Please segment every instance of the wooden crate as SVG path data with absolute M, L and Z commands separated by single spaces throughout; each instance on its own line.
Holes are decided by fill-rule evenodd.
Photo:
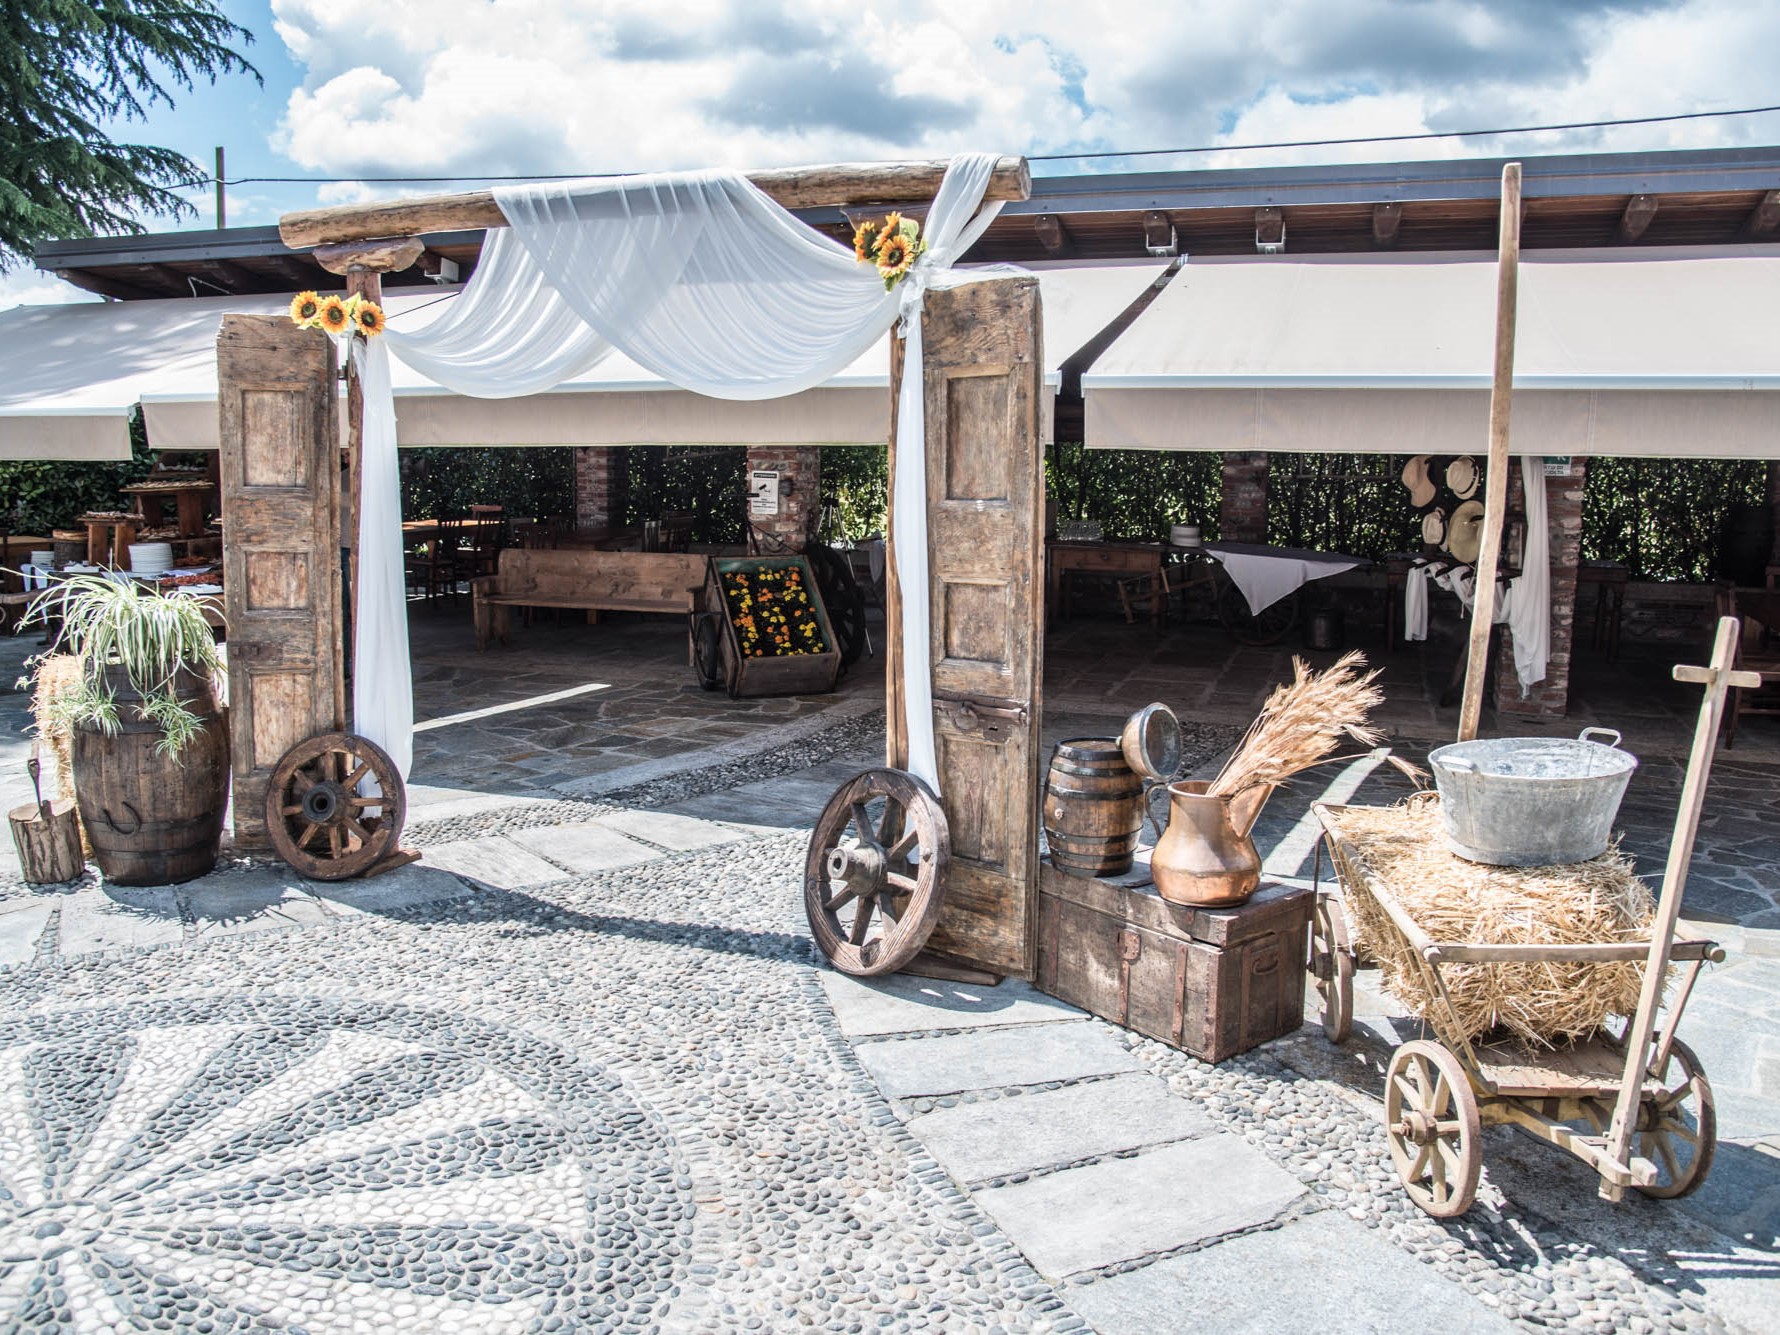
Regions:
M 1163 901 L 1152 886 L 1088 879 L 1063 873 L 1046 862 L 1041 866 L 1039 896 L 1038 986 L 1045 992 L 1137 1032 L 1162 1040 L 1208 1062 L 1220 1061 L 1301 1027 L 1305 993 L 1307 934 L 1314 897 L 1312 889 L 1265 883 L 1251 900 L 1232 909 L 1193 909 Z
M 725 676 L 731 697 L 750 697 L 823 693 L 833 691 L 840 672 L 840 657 L 834 633 L 813 572 L 803 555 L 710 557 L 708 561 L 703 606 L 722 615 Z M 723 573 L 797 569 L 801 574 L 828 650 L 821 653 L 765 657 L 744 657 L 720 582 Z

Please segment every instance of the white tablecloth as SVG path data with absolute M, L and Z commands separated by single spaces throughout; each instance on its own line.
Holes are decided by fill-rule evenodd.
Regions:
M 1306 583 L 1332 576 L 1365 564 L 1363 559 L 1335 553 L 1325 553 L 1252 544 L 1219 542 L 1205 544 L 1204 551 L 1223 564 L 1231 579 L 1244 595 L 1252 615 L 1257 615 L 1280 600 L 1293 594 Z

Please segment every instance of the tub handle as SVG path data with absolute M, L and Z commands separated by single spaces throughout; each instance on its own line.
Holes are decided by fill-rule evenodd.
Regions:
M 1612 747 L 1619 747 L 1622 740 L 1622 733 L 1616 729 L 1600 727 L 1586 727 L 1578 735 L 1577 741 L 1590 741 L 1594 736 L 1610 737 L 1611 741 L 1604 743 Z
M 1439 763 L 1442 767 L 1455 771 L 1469 773 L 1478 772 L 1476 762 L 1468 757 L 1462 756 L 1441 757 Z

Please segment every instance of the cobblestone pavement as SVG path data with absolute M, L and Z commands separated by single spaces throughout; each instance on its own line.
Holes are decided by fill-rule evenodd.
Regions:
M 369 1330 L 1160 1330 L 1774 1329 L 1780 1193 L 1768 931 L 1727 922 L 1734 962 L 1705 979 L 1689 1033 L 1720 1091 L 1724 1145 L 1708 1188 L 1687 1202 L 1600 1204 L 1579 1164 L 1508 1132 L 1490 1132 L 1479 1207 L 1443 1226 L 1411 1208 L 1387 1166 L 1377 1101 L 1384 1057 L 1410 1024 L 1363 987 L 1362 1026 L 1339 1050 L 1309 1030 L 1213 1068 L 1011 984 L 979 991 L 899 979 L 869 987 L 815 968 L 798 907 L 803 830 L 836 782 L 873 759 L 882 725 L 868 695 L 797 707 L 749 729 L 744 752 L 633 753 L 580 786 L 422 781 L 410 829 L 424 862 L 361 885 L 307 883 L 280 866 L 237 862 L 185 887 L 0 891 L 0 1318 L 22 1329 Z M 1289 801 L 1270 816 L 1274 860 L 1290 858 L 1298 821 Z M 1188 728 L 1195 764 L 1229 740 L 1215 721 Z M 1103 715 L 1049 720 L 1073 732 L 1117 722 Z M 548 693 L 536 683 L 501 688 L 500 704 Z

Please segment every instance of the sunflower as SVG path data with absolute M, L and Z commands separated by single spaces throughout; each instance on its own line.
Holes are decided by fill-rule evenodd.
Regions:
M 313 326 L 316 322 L 320 312 L 322 300 L 314 290 L 307 290 L 297 294 L 291 301 L 289 311 L 292 321 L 304 328 Z
M 856 229 L 853 240 L 856 259 L 861 263 L 871 262 L 874 258 L 874 253 L 881 230 L 880 224 L 872 219 L 861 222 Z
M 900 233 L 893 233 L 885 237 L 877 252 L 877 269 L 888 290 L 907 273 L 918 253 L 916 245 Z
M 361 302 L 353 314 L 353 321 L 358 331 L 367 336 L 374 337 L 384 332 L 385 318 L 379 305 L 367 300 Z
M 337 295 L 330 295 L 322 299 L 317 321 L 320 328 L 331 334 L 344 334 L 350 330 L 352 321 L 345 301 Z

